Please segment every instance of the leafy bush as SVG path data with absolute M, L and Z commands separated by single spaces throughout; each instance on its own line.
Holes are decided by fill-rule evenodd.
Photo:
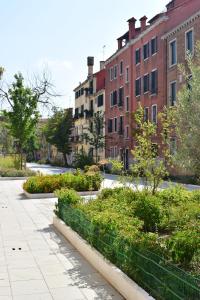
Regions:
M 85 166 L 84 171 L 87 173 L 96 173 L 100 172 L 100 168 L 96 165 L 93 165 L 89 166 Z
M 81 152 L 76 154 L 73 164 L 75 168 L 77 168 L 84 169 L 86 165 L 87 166 L 90 166 L 94 164 L 93 158 L 85 153 L 86 152 L 82 151 Z
M 28 179 L 24 184 L 23 187 L 27 192 L 32 193 L 53 193 L 54 191 L 62 188 L 66 188 L 73 189 L 77 191 L 90 191 L 99 190 L 100 186 L 101 186 L 102 178 L 100 174 L 89 175 L 85 174 L 77 174 L 75 175 L 70 173 L 67 173 L 59 175 L 37 176 Z
M 194 230 L 185 230 L 187 231 L 176 232 L 173 234 L 167 242 L 167 249 L 171 255 L 170 255 L 173 261 L 174 262 L 185 266 L 188 267 L 198 249 L 200 249 L 200 231 Z
M 24 170 L 19 170 L 11 168 L 6 169 L 2 168 L 0 168 L 0 176 L 5 177 L 30 177 L 36 175 L 36 172 L 33 171 L 28 169 Z

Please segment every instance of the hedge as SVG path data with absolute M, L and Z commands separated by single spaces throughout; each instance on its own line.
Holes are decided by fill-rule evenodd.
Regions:
M 101 185 L 102 179 L 101 175 L 99 173 L 93 174 L 75 173 L 77 174 L 66 173 L 65 174 L 57 175 L 39 176 L 35 176 L 30 178 L 25 182 L 23 186 L 24 190 L 28 192 L 33 194 L 38 193 L 52 193 L 56 190 L 58 190 L 62 188 L 71 188 L 79 192 L 84 191 L 95 191 L 99 190 Z
M 69 226 L 78 233 L 108 259 L 122 270 L 131 278 L 148 291 L 157 299 L 164 299 L 171 300 L 186 299 L 195 300 L 200 299 L 200 281 L 197 274 L 193 276 L 181 269 L 190 270 L 192 260 L 198 253 L 200 243 L 198 214 L 198 209 L 200 194 L 199 192 L 188 192 L 182 189 L 174 188 L 159 193 L 152 198 L 152 196 L 143 192 L 135 192 L 129 189 L 118 188 L 113 190 L 109 189 L 103 190 L 97 200 L 86 203 L 72 190 L 64 190 L 56 192 L 58 197 L 58 202 L 56 206 L 56 214 L 60 218 Z M 196 204 L 197 213 L 192 215 L 189 222 L 187 219 L 177 227 L 173 225 L 168 233 L 164 235 L 164 221 L 167 213 L 167 209 L 171 211 L 172 219 L 173 219 L 173 207 L 184 207 L 187 211 L 190 203 Z M 179 199 L 175 199 L 175 195 L 179 195 Z M 195 228 L 192 228 L 196 219 Z M 172 203 L 170 208 L 169 201 Z

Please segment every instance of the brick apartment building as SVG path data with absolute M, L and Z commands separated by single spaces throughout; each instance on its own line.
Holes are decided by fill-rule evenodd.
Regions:
M 136 20 L 132 18 L 128 20 L 128 30 L 124 35 L 117 39 L 118 43 L 118 50 L 105 62 L 106 76 L 106 90 L 105 94 L 106 98 L 105 110 L 106 128 L 106 157 L 120 158 L 127 169 L 132 159 L 131 150 L 134 146 L 134 141 L 132 135 L 134 125 L 133 122 L 132 114 L 137 108 L 139 102 L 144 108 L 145 119 L 158 123 L 157 116 L 158 112 L 162 110 L 165 105 L 175 105 L 177 91 L 181 85 L 181 79 L 178 75 L 177 63 L 184 63 L 185 59 L 185 54 L 187 50 L 193 51 L 195 43 L 200 37 L 199 15 L 200 5 L 200 0 L 172 0 L 166 7 L 166 12 L 160 13 L 147 22 L 147 17 L 143 16 L 140 20 L 140 26 L 136 28 Z M 159 143 L 159 138 L 153 142 Z
M 74 126 L 72 139 L 73 143 L 73 153 L 81 152 L 79 151 L 83 150 L 87 155 L 93 156 L 93 149 L 84 137 L 84 134 L 89 134 L 89 129 L 93 124 L 93 117 L 96 112 L 101 111 L 104 115 L 105 109 L 105 75 L 104 62 L 100 62 L 100 70 L 93 74 L 94 57 L 87 57 L 88 75 L 85 81 L 81 83 L 74 89 L 75 95 L 75 105 Z M 105 156 L 105 150 L 100 148 L 98 153 L 99 159 L 103 159 Z M 103 134 L 105 135 L 105 131 Z

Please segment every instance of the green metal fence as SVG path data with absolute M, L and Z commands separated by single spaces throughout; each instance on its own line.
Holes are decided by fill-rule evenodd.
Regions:
M 113 233 L 108 232 L 94 224 L 86 218 L 83 212 L 77 209 L 64 205 L 59 207 L 58 216 L 68 225 L 85 239 L 108 259 L 122 270 L 131 278 L 136 281 L 139 285 L 145 289 L 153 296 L 157 299 L 174 300 L 200 300 L 200 280 L 192 276 L 161 258 L 161 257 L 149 251 L 143 250 L 139 250 L 129 243 L 125 238 L 121 238 Z

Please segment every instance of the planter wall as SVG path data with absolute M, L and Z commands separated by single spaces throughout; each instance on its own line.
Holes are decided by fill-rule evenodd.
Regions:
M 124 297 L 128 300 L 153 300 L 153 298 L 133 281 L 124 273 L 119 269 L 103 257 L 97 250 L 93 248 L 74 231 L 61 220 L 55 216 L 53 220 L 53 224 L 58 231 L 68 240 L 71 242 L 71 243 L 85 258 L 115 289 Z

